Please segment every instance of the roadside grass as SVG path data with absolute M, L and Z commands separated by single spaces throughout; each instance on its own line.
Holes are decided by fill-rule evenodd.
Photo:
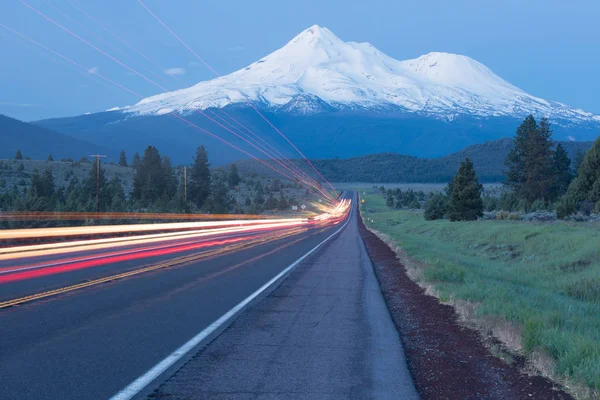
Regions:
M 514 221 L 498 221 L 450 222 L 446 220 L 425 221 L 421 212 L 387 209 L 383 196 L 375 190 L 361 191 L 361 197 L 366 202 L 360 206 L 366 225 L 388 236 L 410 257 L 423 267 L 419 275 L 423 284 L 430 286 L 442 301 L 455 304 L 464 303 L 475 305 L 473 320 L 480 328 L 485 326 L 485 321 L 500 320 L 504 326 L 514 326 L 520 337 L 513 349 L 527 356 L 539 370 L 568 386 L 577 397 L 595 398 L 600 395 L 600 224 L 567 222 L 537 223 Z

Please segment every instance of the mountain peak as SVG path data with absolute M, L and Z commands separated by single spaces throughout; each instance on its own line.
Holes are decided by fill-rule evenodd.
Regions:
M 213 80 L 199 83 L 193 87 L 150 97 L 123 111 L 144 114 L 162 114 L 174 111 L 184 113 L 211 107 L 220 107 L 250 101 L 278 112 L 301 109 L 305 113 L 319 110 L 354 109 L 396 110 L 403 113 L 427 114 L 435 118 L 450 119 L 462 114 L 481 117 L 498 116 L 522 117 L 531 114 L 572 121 L 599 121 L 600 117 L 532 96 L 502 79 L 481 63 L 467 56 L 442 52 L 432 52 L 411 60 L 399 61 L 383 53 L 369 43 L 344 42 L 327 28 L 314 24 L 296 36 L 284 46 L 247 67 Z

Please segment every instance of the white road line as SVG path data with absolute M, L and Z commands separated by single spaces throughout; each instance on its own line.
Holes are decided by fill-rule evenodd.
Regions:
M 191 339 L 133 382 L 113 396 L 112 395 L 111 400 L 127 400 L 131 399 L 157 378 L 170 367 L 201 343 L 201 342 L 227 322 L 251 302 L 271 286 L 288 273 L 325 243 L 340 232 L 350 222 L 354 210 L 351 210 L 347 220 L 343 226 L 293 263 L 287 267 L 281 272 L 256 291 Z

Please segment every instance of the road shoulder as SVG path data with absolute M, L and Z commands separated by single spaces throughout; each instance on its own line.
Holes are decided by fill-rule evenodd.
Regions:
M 424 290 L 409 278 L 404 267 L 399 261 L 393 250 L 371 231 L 366 228 L 361 218 L 358 219 L 359 229 L 369 255 L 373 264 L 387 304 L 397 329 L 402 339 L 409 367 L 416 387 L 422 399 L 550 399 L 565 400 L 573 398 L 563 391 L 555 388 L 552 382 L 545 378 L 523 374 L 518 365 L 510 365 L 492 355 L 483 342 L 478 332 L 461 325 L 457 315 L 451 306 L 442 304 L 434 297 L 426 294 Z

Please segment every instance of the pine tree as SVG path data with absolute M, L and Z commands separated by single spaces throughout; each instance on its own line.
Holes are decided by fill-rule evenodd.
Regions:
M 236 164 L 231 164 L 230 169 L 230 171 L 228 177 L 228 183 L 230 188 L 233 188 L 237 186 L 241 181 L 241 179 L 238 172 Z
M 449 219 L 452 221 L 466 221 L 475 220 L 483 215 L 483 203 L 481 198 L 481 194 L 483 189 L 482 185 L 478 182 L 473 165 L 468 157 L 464 162 L 461 162 L 458 172 L 453 181 L 452 193 L 450 198 L 449 211 Z
M 546 119 L 542 118 L 539 127 L 532 115 L 529 115 L 517 129 L 513 147 L 504 162 L 508 169 L 505 173 L 507 178 L 505 184 L 514 190 L 518 196 L 532 202 L 537 199 L 547 199 L 551 197 L 554 180 L 554 167 L 552 157 L 552 146 L 550 125 Z
M 264 204 L 265 209 L 268 210 L 272 210 L 277 208 L 278 204 L 277 200 L 274 198 L 272 192 L 270 192 L 268 197 Z
M 45 197 L 49 198 L 53 196 L 55 192 L 55 184 L 51 169 L 46 167 L 42 176 L 37 169 L 34 170 L 31 179 L 31 187 L 36 195 L 39 197 Z
M 393 208 L 394 206 L 394 198 L 393 194 L 391 190 L 388 190 L 386 196 L 386 206 L 390 208 Z
M 21 149 L 17 149 L 14 160 L 23 160 L 23 156 L 20 150 Z
M 177 180 L 174 167 L 172 165 L 170 158 L 163 155 L 161 164 L 162 170 L 162 180 L 161 182 L 163 195 L 170 199 L 174 196 L 177 190 Z
M 575 178 L 569 187 L 567 195 L 569 197 L 578 203 L 585 201 L 596 203 L 600 200 L 600 137 L 597 138 L 592 147 L 588 150 Z
M 228 213 L 232 206 L 234 202 L 228 190 L 227 184 L 225 183 L 224 179 L 217 178 L 212 180 L 210 191 L 210 195 L 205 204 L 205 209 L 209 212 L 213 214 L 221 214 Z
M 278 207 L 279 210 L 286 210 L 288 207 L 289 206 L 288 202 L 285 197 L 283 190 L 280 190 L 280 194 L 279 198 Z
M 210 165 L 208 161 L 208 156 L 204 146 L 199 146 L 197 149 L 193 164 L 190 173 L 190 180 L 188 188 L 188 199 L 195 204 L 199 208 L 201 209 L 210 194 L 211 188 L 211 178 Z
M 156 201 L 162 196 L 166 189 L 165 172 L 163 166 L 163 161 L 157 148 L 153 146 L 148 146 L 145 151 L 140 164 L 136 171 L 133 183 L 132 199 L 139 200 L 145 205 L 148 205 Z
M 446 213 L 447 207 L 448 198 L 441 193 L 436 193 L 429 199 L 425 205 L 424 216 L 425 220 L 433 220 L 442 219 Z
M 141 158 L 138 152 L 136 152 L 133 157 L 131 166 L 135 169 L 136 169 L 140 166 L 141 162 Z
M 573 167 L 573 171 L 574 175 L 577 175 L 580 167 L 585 157 L 585 152 L 580 149 L 579 149 L 576 154 L 574 161 L 572 165 Z
M 52 155 L 53 154 L 49 154 L 47 160 L 47 161 L 51 162 L 55 161 Z
M 120 155 L 118 165 L 123 167 L 127 167 L 128 165 L 126 157 L 126 154 L 124 150 L 123 149 L 120 153 Z M 139 158 L 139 155 L 138 156 Z
M 254 203 L 258 205 L 262 205 L 265 201 L 264 194 L 264 190 L 262 185 L 259 180 L 258 182 L 257 180 L 254 190 L 255 189 Z
M 553 163 L 555 180 L 551 198 L 555 199 L 566 193 L 572 179 L 571 166 L 571 161 L 568 156 L 562 145 L 558 144 L 553 155 Z

